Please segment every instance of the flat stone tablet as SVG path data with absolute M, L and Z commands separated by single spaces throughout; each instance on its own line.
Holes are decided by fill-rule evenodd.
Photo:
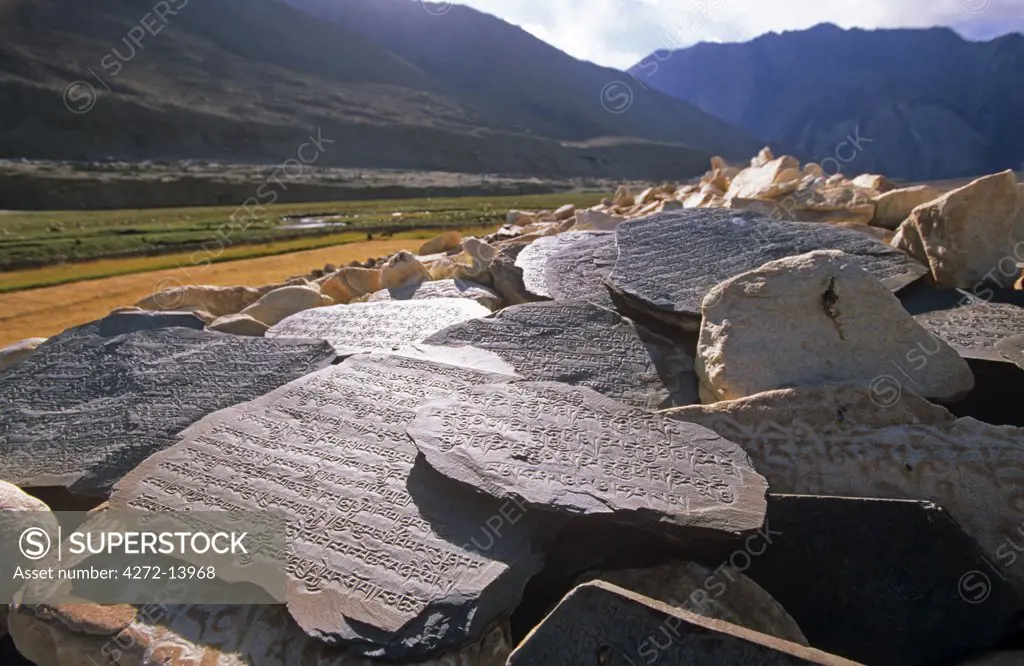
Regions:
M 997 644 L 1020 630 L 1016 619 L 1021 607 L 1020 597 L 986 558 L 992 555 L 983 551 L 942 509 L 931 502 L 785 495 L 770 495 L 766 527 L 772 542 L 741 558 L 724 548 L 720 560 L 735 562 L 737 567 L 751 563 L 744 573 L 771 594 L 796 620 L 812 646 L 873 666 L 951 663 Z
M 545 279 L 551 298 L 555 300 L 565 300 L 584 299 L 598 303 L 606 307 L 611 307 L 612 303 L 608 289 L 604 283 L 604 279 L 609 276 L 617 256 L 617 248 L 614 234 L 608 233 L 591 237 L 569 245 L 549 258 L 545 270 Z
M 113 336 L 143 330 L 149 330 L 174 327 L 182 327 L 197 330 L 203 330 L 206 323 L 192 312 L 179 312 L 169 311 L 159 312 L 140 310 L 132 311 L 114 312 L 99 320 L 99 334 L 103 336 Z
M 420 342 L 435 332 L 459 322 L 492 314 L 489 309 L 470 300 L 458 298 L 441 298 L 427 300 L 360 303 L 322 307 L 304 311 L 287 318 L 266 331 L 266 338 L 294 337 L 313 338 L 327 340 L 340 355 L 372 351 L 388 351 L 399 345 Z
M 1004 339 L 997 344 L 997 349 L 1003 357 L 1014 363 L 1022 369 L 1024 369 L 1024 335 L 1017 335 Z
M 495 353 L 511 365 L 517 374 L 534 381 L 556 381 L 589 388 L 629 405 L 646 409 L 655 409 L 699 403 L 693 360 L 683 349 L 614 312 L 585 301 L 559 301 L 512 306 L 488 318 L 470 320 L 445 329 L 428 338 L 424 343 L 454 347 L 469 345 Z
M 1012 566 L 1001 567 L 1001 574 L 1024 592 L 1024 558 L 1008 547 L 1006 540 L 1024 521 L 1024 445 L 1024 429 L 986 424 L 972 418 L 951 419 L 951 415 L 907 391 L 900 395 L 890 392 L 894 387 L 885 385 L 870 393 L 876 404 L 858 406 L 846 396 L 831 397 L 814 388 L 767 392 L 750 398 L 708 406 L 673 410 L 673 417 L 704 426 L 744 448 L 773 491 L 797 494 L 928 500 L 942 506 L 995 563 L 1005 555 Z M 1024 547 L 1024 538 L 1016 541 Z
M 264 509 L 282 511 L 294 522 L 287 567 L 289 612 L 306 632 L 327 642 L 346 641 L 357 654 L 394 660 L 423 658 L 479 635 L 492 619 L 515 608 L 526 580 L 540 568 L 540 556 L 531 543 L 537 521 L 513 503 L 488 499 L 445 478 L 420 459 L 405 430 L 419 404 L 431 399 L 462 394 L 475 385 L 507 380 L 506 376 L 409 358 L 380 355 L 360 355 L 289 384 L 254 401 L 211 415 L 182 434 L 182 442 L 145 462 L 117 486 L 111 506 L 158 510 L 188 507 L 194 510 Z
M 608 399 L 589 389 L 548 382 L 523 382 L 470 388 L 456 397 L 438 399 L 422 405 L 407 430 L 429 463 L 441 473 L 502 499 L 511 498 L 539 508 L 573 514 L 596 515 L 641 525 L 694 527 L 733 532 L 757 528 L 763 523 L 766 483 L 750 465 L 747 457 L 738 446 L 700 426 L 673 421 Z
M 1018 299 L 1021 303 L 987 301 L 964 290 L 938 290 L 922 281 L 905 290 L 900 296 L 901 302 L 918 323 L 952 346 L 965 358 L 1004 362 L 1008 361 L 1000 352 L 996 345 L 1003 339 L 1024 333 L 1024 299 Z M 999 296 L 1014 296 L 1005 292 Z
M 373 302 L 403 300 L 416 300 L 446 298 L 461 298 L 475 301 L 493 311 L 499 309 L 503 306 L 503 301 L 499 295 L 488 287 L 470 281 L 459 279 L 447 279 L 424 282 L 417 284 L 374 292 L 366 301 Z
M 859 666 L 854 662 L 811 648 L 769 636 L 722 621 L 702 617 L 602 581 L 595 581 L 576 588 L 565 597 L 551 614 L 526 637 L 509 658 L 508 666 L 622 666 L 644 664 L 711 666 Z
M 758 268 L 768 262 L 817 250 L 837 249 L 853 256 L 858 265 L 874 275 L 894 292 L 927 274 L 927 268 L 904 253 L 858 232 L 828 224 L 775 221 L 749 212 L 694 209 L 658 214 L 622 224 L 615 230 L 619 256 L 609 279 L 610 285 L 643 311 L 690 330 L 699 326 L 701 302 L 711 288 L 727 279 Z
M 547 281 L 546 272 L 548 262 L 551 258 L 576 242 L 600 236 L 612 235 L 612 232 L 587 231 L 568 231 L 556 235 L 539 238 L 523 249 L 516 258 L 515 265 L 522 270 L 524 287 L 533 295 L 548 298 L 552 297 Z
M 75 493 L 105 496 L 111 485 L 153 453 L 173 444 L 177 433 L 209 413 L 254 398 L 285 383 L 326 366 L 336 357 L 328 344 L 313 340 L 264 340 L 182 328 L 147 330 L 111 337 L 100 336 L 98 321 L 66 331 L 39 346 L 32 354 L 0 375 L 0 477 L 21 487 L 66 486 Z

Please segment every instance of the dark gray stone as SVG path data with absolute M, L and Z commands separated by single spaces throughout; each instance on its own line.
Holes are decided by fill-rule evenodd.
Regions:
M 811 648 L 746 629 L 726 622 L 704 618 L 602 581 L 597 581 L 578 586 L 564 598 L 555 609 L 517 648 L 507 661 L 509 666 L 635 666 L 643 664 L 662 664 L 674 666 L 788 666 L 804 665 L 835 666 L 858 666 L 854 662 Z
M 585 299 L 610 308 L 614 306 L 604 281 L 610 274 L 617 255 L 614 233 L 608 233 L 593 236 L 571 244 L 548 259 L 545 270 L 545 278 L 549 294 L 555 300 L 566 300 Z
M 1024 333 L 1024 307 L 1014 303 L 983 299 L 964 290 L 938 290 L 922 280 L 900 294 L 900 301 L 917 322 L 953 347 L 965 358 L 1003 362 L 1007 360 L 996 347 L 1003 339 Z
M 203 330 L 206 323 L 192 312 L 179 312 L 169 311 L 165 312 L 147 311 L 143 310 L 112 313 L 99 321 L 99 332 L 101 336 L 107 337 L 144 330 L 152 330 L 164 328 L 181 327 L 196 330 Z
M 699 403 L 693 359 L 684 349 L 611 311 L 585 301 L 559 301 L 512 306 L 488 318 L 470 320 L 445 329 L 425 340 L 426 344 L 452 346 L 467 345 L 494 352 L 512 366 L 524 378 L 536 381 L 556 381 L 589 388 L 629 405 L 646 409 L 658 409 Z
M 997 344 L 997 349 L 1002 356 L 1015 364 L 1022 369 L 1024 369 L 1024 335 L 1017 335 L 1003 339 Z
M 209 413 L 254 398 L 289 381 L 329 365 L 336 356 L 327 343 L 311 340 L 268 340 L 177 328 L 147 330 L 111 337 L 99 336 L 99 322 L 68 330 L 39 346 L 34 354 L 0 374 L 0 478 L 24 487 L 65 486 L 76 493 L 105 496 L 111 485 L 148 456 L 175 443 L 174 435 Z
M 747 568 L 744 573 L 760 585 L 790 613 L 813 646 L 867 664 L 900 666 L 948 663 L 993 646 L 1016 629 L 1016 618 L 1021 608 L 1020 599 L 975 544 L 941 508 L 929 502 L 787 495 L 770 495 L 766 527 L 770 543 L 740 557 L 723 550 L 720 561 Z
M 489 309 L 473 301 L 459 298 L 438 298 L 425 300 L 360 303 L 315 308 L 292 315 L 269 329 L 265 334 L 266 338 L 296 337 L 328 340 L 340 355 L 376 351 L 389 351 L 400 345 L 418 343 L 439 330 L 463 321 L 492 314 Z
M 538 508 L 572 514 L 596 516 L 642 526 L 699 528 L 731 532 L 754 529 L 762 524 L 767 482 L 753 469 L 739 446 L 700 426 L 671 420 L 610 400 L 589 389 L 548 382 L 521 382 L 472 388 L 455 397 L 434 400 L 421 406 L 407 431 L 430 464 L 443 474 L 501 499 L 512 499 Z
M 719 210 L 695 209 L 658 214 L 619 225 L 616 233 L 618 256 L 609 280 L 611 287 L 625 297 L 632 306 L 687 330 L 699 328 L 701 302 L 711 288 L 724 281 L 774 260 L 824 249 L 840 250 L 852 256 L 857 264 L 880 279 L 889 288 L 896 291 L 926 274 L 928 269 L 904 253 L 856 231 L 822 223 L 777 222 L 754 213 Z
M 384 355 L 360 355 L 282 387 L 254 401 L 211 415 L 182 434 L 180 443 L 148 460 L 120 483 L 111 499 L 112 506 L 151 509 L 231 510 L 242 507 L 284 511 L 294 526 L 288 565 L 288 610 L 305 632 L 328 642 L 343 641 L 359 654 L 388 659 L 418 659 L 462 643 L 484 631 L 491 620 L 515 608 L 526 580 L 540 568 L 540 556 L 532 546 L 537 520 L 512 503 L 493 500 L 449 481 L 420 459 L 405 430 L 419 404 L 431 399 L 462 394 L 475 385 L 508 380 L 507 376 L 416 359 Z
M 516 258 L 515 265 L 522 270 L 524 284 L 527 291 L 532 294 L 541 297 L 548 298 L 552 297 L 547 280 L 547 266 L 550 259 L 573 244 L 596 237 L 613 235 L 613 232 L 587 231 L 568 231 L 551 236 L 542 237 L 534 241 L 520 252 Z

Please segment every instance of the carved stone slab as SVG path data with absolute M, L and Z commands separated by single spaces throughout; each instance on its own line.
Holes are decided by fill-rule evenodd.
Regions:
M 310 637 L 297 626 L 283 605 L 168 605 L 155 603 L 136 606 L 105 606 L 78 604 L 55 607 L 23 604 L 15 610 L 10 621 L 13 637 L 20 652 L 34 663 L 67 666 L 74 664 L 164 664 L 168 666 L 347 666 L 380 666 L 381 662 L 353 655 L 342 646 L 330 646 Z M 504 666 L 512 648 L 507 621 L 497 621 L 488 627 L 480 639 L 424 662 L 419 666 Z
M 578 587 L 568 594 L 551 614 L 526 637 L 509 658 L 508 666 L 631 666 L 643 664 L 730 666 L 858 666 L 855 662 L 721 621 L 702 617 L 602 581 L 596 581 Z
M 681 348 L 616 313 L 585 301 L 560 301 L 513 306 L 485 319 L 474 319 L 445 329 L 425 340 L 427 344 L 451 346 L 470 345 L 494 352 L 514 367 L 518 374 L 533 381 L 556 381 L 590 388 L 626 404 L 647 409 L 655 409 L 699 403 L 696 375 L 693 370 L 693 359 Z
M 111 485 L 150 455 L 174 443 L 174 435 L 207 414 L 256 397 L 287 382 L 328 365 L 336 356 L 328 344 L 313 340 L 263 340 L 181 328 L 147 330 L 111 337 L 100 336 L 98 321 L 62 333 L 38 347 L 34 354 L 0 374 L 0 477 L 21 487 L 66 486 L 77 493 L 105 496 Z
M 997 343 L 997 349 L 1003 357 L 1013 362 L 1022 369 L 1024 369 L 1024 335 L 1016 335 L 1005 339 Z
M 620 225 L 616 232 L 618 257 L 609 280 L 611 286 L 644 311 L 692 331 L 699 325 L 701 301 L 711 288 L 726 280 L 775 260 L 816 250 L 835 249 L 856 257 L 857 263 L 895 291 L 927 274 L 928 269 L 904 253 L 856 231 L 826 224 L 775 221 L 749 212 L 694 209 L 683 211 L 657 214 Z
M 305 632 L 328 641 L 351 641 L 353 650 L 365 656 L 397 659 L 425 657 L 478 635 L 494 617 L 515 607 L 525 581 L 539 568 L 540 560 L 531 543 L 536 521 L 513 503 L 488 499 L 443 477 L 422 461 L 405 431 L 417 405 L 431 399 L 462 394 L 475 385 L 506 380 L 506 376 L 409 358 L 361 354 L 285 386 L 247 404 L 211 415 L 182 434 L 181 443 L 148 460 L 120 483 L 112 498 L 112 505 L 155 509 L 189 507 L 197 511 L 244 507 L 283 511 L 294 521 L 287 567 L 289 611 Z
M 441 298 L 425 300 L 361 303 L 323 307 L 304 311 L 287 318 L 269 329 L 266 338 L 295 337 L 326 339 L 340 355 L 371 351 L 388 351 L 399 345 L 420 342 L 432 334 L 446 327 L 466 320 L 489 315 L 491 311 L 476 302 L 460 298 Z
M 179 312 L 167 311 L 163 312 L 145 311 L 123 311 L 111 313 L 99 321 L 99 334 L 103 336 L 112 336 L 142 330 L 148 330 L 173 327 L 183 327 L 201 331 L 205 326 L 205 322 L 192 312 Z
M 918 323 L 948 343 L 966 358 L 1005 362 L 1006 358 L 997 349 L 998 343 L 1006 338 L 1024 333 L 1024 299 L 1016 298 L 1020 303 L 992 301 L 977 297 L 964 290 L 938 290 L 922 281 L 900 294 L 901 303 L 914 317 Z M 1000 298 L 1014 296 L 1014 292 L 1004 292 L 998 294 Z
M 821 427 L 826 418 L 844 418 L 829 410 L 817 415 L 811 406 L 801 420 L 771 419 L 773 410 L 769 404 L 745 412 L 697 414 L 695 408 L 682 409 L 679 418 L 698 423 L 741 445 L 752 458 L 755 468 L 764 475 L 773 491 L 801 494 L 927 500 L 942 506 L 981 547 L 987 557 L 998 562 L 1004 557 L 1014 566 L 1000 567 L 1000 573 L 1024 591 L 1024 555 L 1017 557 L 1005 541 L 1024 521 L 1024 429 L 990 425 L 970 418 L 916 425 L 896 425 L 874 428 L 850 418 L 845 427 Z M 877 407 L 883 415 L 901 408 L 902 401 L 891 408 Z M 922 400 L 913 395 L 902 400 Z
M 611 273 L 617 254 L 614 234 L 609 233 L 594 236 L 569 245 L 549 258 L 545 270 L 545 279 L 551 298 L 558 300 L 586 299 L 600 304 L 606 307 L 611 307 L 612 303 L 608 289 L 604 284 L 604 279 Z
M 523 282 L 528 292 L 537 296 L 548 298 L 552 297 L 547 281 L 546 272 L 548 261 L 554 256 L 574 243 L 599 236 L 611 234 L 613 232 L 583 231 L 570 231 L 551 236 L 545 236 L 534 241 L 520 252 L 515 262 L 516 266 L 522 270 L 523 276 Z
M 441 298 L 460 298 L 473 300 L 493 311 L 501 308 L 503 304 L 501 297 L 495 292 L 486 286 L 458 278 L 432 281 L 379 291 L 368 297 L 367 302 L 434 299 Z
M 749 557 L 750 567 L 743 572 L 771 594 L 796 620 L 812 646 L 874 666 L 950 663 L 993 646 L 1018 630 L 1016 618 L 1020 609 L 1020 597 L 986 559 L 984 554 L 943 509 L 930 502 L 852 498 L 770 495 L 766 528 L 772 542 Z M 727 550 L 721 554 L 723 562 L 734 556 Z
M 754 529 L 762 524 L 766 485 L 738 446 L 699 426 L 674 421 L 616 402 L 588 389 L 547 382 L 524 382 L 471 388 L 458 396 L 431 401 L 420 407 L 408 432 L 431 465 L 445 475 L 503 499 L 512 498 L 545 509 L 575 514 L 606 516 L 621 522 L 695 527 L 731 531 Z

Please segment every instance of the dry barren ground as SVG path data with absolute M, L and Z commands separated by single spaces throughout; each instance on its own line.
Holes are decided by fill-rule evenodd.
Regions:
M 422 239 L 406 239 L 359 242 L 307 251 L 214 264 L 148 272 L 0 294 L 0 346 L 30 337 L 48 337 L 73 326 L 88 322 L 106 314 L 113 308 L 134 303 L 158 289 L 189 283 L 193 280 L 201 284 L 222 285 L 257 285 L 269 283 L 308 272 L 327 263 L 342 265 L 351 261 L 383 256 L 405 249 L 415 252 L 422 243 Z

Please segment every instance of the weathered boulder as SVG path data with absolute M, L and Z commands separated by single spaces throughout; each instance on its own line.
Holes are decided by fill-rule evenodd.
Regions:
M 517 374 L 534 381 L 555 381 L 587 387 L 626 404 L 647 409 L 690 404 L 698 402 L 696 377 L 693 371 L 693 359 L 684 349 L 611 311 L 585 301 L 550 302 L 509 307 L 490 317 L 466 321 L 441 330 L 425 340 L 426 344 L 446 346 L 470 346 L 494 352 L 514 368 Z
M 704 299 L 696 368 L 707 402 L 735 399 L 774 389 L 850 380 L 869 382 L 892 373 L 894 366 L 913 379 L 915 389 L 925 397 L 951 402 L 965 396 L 975 386 L 970 367 L 949 345 L 919 326 L 884 285 L 854 262 L 854 258 L 838 251 L 818 251 L 767 263 L 758 269 L 732 278 L 713 288 Z
M 188 285 L 162 290 L 137 302 L 137 306 L 145 310 L 204 310 L 217 317 L 237 313 L 254 303 L 266 293 L 257 288 L 244 286 L 226 286 L 222 287 L 203 285 Z
M 879 193 L 885 193 L 893 189 L 893 183 L 883 175 L 875 174 L 862 174 L 852 179 L 851 184 L 857 187 L 875 191 Z
M 41 344 L 45 342 L 48 338 L 29 338 L 0 348 L 0 371 L 14 364 L 29 355 Z
M 463 252 L 457 259 L 454 277 L 483 282 L 489 281 L 489 273 L 491 265 L 498 253 L 497 248 L 475 237 L 471 237 L 463 240 Z
M 457 323 L 474 318 L 492 314 L 485 306 L 467 299 L 457 298 L 438 298 L 425 300 L 389 301 L 330 306 L 303 311 L 285 319 L 265 332 L 267 338 L 309 338 L 327 340 L 339 354 L 350 354 L 365 351 L 389 351 L 397 345 L 422 342 L 426 338 L 440 330 Z
M 57 521 L 46 504 L 40 500 L 26 493 L 16 486 L 0 480 L 0 533 L 8 537 L 0 545 L 0 559 L 4 564 L 3 576 L 8 577 L 15 567 L 23 564 L 31 567 L 32 561 L 26 559 L 19 550 L 20 540 L 17 536 L 34 527 L 55 534 L 57 530 Z M 0 598 L 0 640 L 8 634 L 8 605 L 5 599 Z M 7 590 L 11 579 L 7 578 L 0 586 Z
M 414 255 L 407 251 L 400 251 L 388 259 L 381 268 L 381 289 L 398 288 L 420 283 L 431 279 L 430 273 Z
M 1015 250 L 1024 238 L 1016 238 L 1019 201 L 1016 176 L 1010 170 L 978 179 L 916 208 L 900 226 L 892 243 L 928 265 L 935 283 L 944 288 L 970 288 L 990 278 L 988 274 L 996 269 L 1001 261 L 1013 261 Z
M 540 297 L 535 296 L 528 291 L 523 280 L 523 270 L 516 265 L 517 256 L 526 247 L 523 245 L 511 245 L 503 248 L 493 259 L 489 268 L 490 281 L 494 286 L 495 290 L 507 305 L 515 305 L 538 301 Z
M 701 302 L 710 290 L 721 282 L 774 260 L 818 250 L 841 250 L 895 292 L 927 274 L 927 268 L 900 251 L 857 232 L 831 225 L 794 222 L 777 222 L 753 213 L 721 210 L 690 210 L 673 213 L 664 213 L 620 225 L 615 232 L 618 254 L 608 284 L 633 307 L 685 330 L 697 330 L 700 325 Z
M 555 219 L 560 221 L 567 220 L 575 215 L 576 211 L 575 205 L 571 204 L 566 204 L 557 209 L 554 213 Z
M 289 616 L 284 606 L 266 605 L 166 605 L 154 603 L 139 606 L 59 605 L 19 606 L 11 617 L 12 636 L 19 652 L 39 666 L 90 666 L 97 664 L 156 666 L 295 666 L 310 664 L 321 666 L 373 666 L 381 662 L 353 655 L 342 647 L 331 647 L 306 635 Z M 503 666 L 512 648 L 507 622 L 494 622 L 482 636 L 466 645 L 421 663 L 425 666 Z
M 579 211 L 576 215 L 576 222 L 570 231 L 586 231 L 590 230 L 603 231 L 612 231 L 620 224 L 628 219 L 621 216 L 616 216 L 596 211 L 585 210 Z
M 942 192 L 936 188 L 926 185 L 919 185 L 888 191 L 875 198 L 875 215 L 871 221 L 872 225 L 892 230 L 897 229 L 916 207 L 934 200 L 942 196 Z
M 708 589 L 708 581 L 713 580 L 718 573 L 711 567 L 691 561 L 675 561 L 663 565 L 649 568 L 594 572 L 584 577 L 577 584 L 600 580 L 680 609 L 708 618 L 719 620 L 801 645 L 808 645 L 807 640 L 794 620 L 763 588 L 738 571 L 730 573 L 733 578 L 728 585 L 714 586 L 716 594 L 713 598 Z
M 207 326 L 208 330 L 242 336 L 263 337 L 269 327 L 266 323 L 258 320 L 247 314 L 236 314 L 220 317 Z
M 275 290 L 267 294 L 254 304 L 242 310 L 239 314 L 249 316 L 271 327 L 286 318 L 299 312 L 309 309 L 333 304 L 333 299 L 322 294 L 318 288 L 310 286 L 291 286 Z
M 422 256 L 443 253 L 460 247 L 462 240 L 461 234 L 457 231 L 449 230 L 424 243 L 420 248 L 418 254 Z
M 729 189 L 725 194 L 726 199 L 735 197 L 771 199 L 795 190 L 800 176 L 800 165 L 798 160 L 790 156 L 784 156 L 772 160 L 760 166 L 752 166 L 742 171 L 732 179 Z
M 346 267 L 317 281 L 323 294 L 333 299 L 335 304 L 343 304 L 351 302 L 354 298 L 373 293 L 382 289 L 381 270 L 374 268 Z
M 502 299 L 498 294 L 486 286 L 466 280 L 454 279 L 443 279 L 420 283 L 403 287 L 383 290 L 370 295 L 366 302 L 373 302 L 399 300 L 415 300 L 445 298 L 462 298 L 472 300 L 484 306 L 493 311 L 503 307 Z

